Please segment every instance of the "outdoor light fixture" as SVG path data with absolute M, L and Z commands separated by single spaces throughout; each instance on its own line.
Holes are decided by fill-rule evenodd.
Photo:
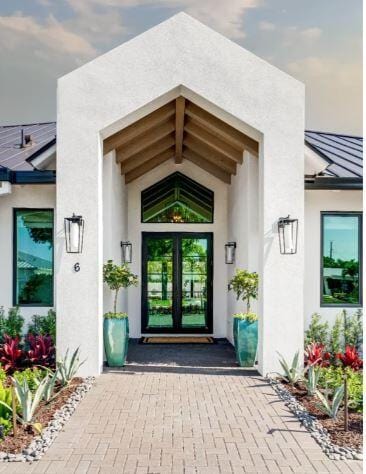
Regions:
M 236 242 L 227 242 L 229 243 L 225 244 L 225 263 L 228 264 L 233 264 L 235 260 L 235 256 Z
M 121 242 L 122 256 L 122 262 L 123 264 L 132 263 L 132 243 L 128 241 L 123 241 Z
M 66 251 L 69 253 L 81 253 L 83 246 L 84 224 L 84 219 L 80 216 L 74 214 L 70 217 L 64 218 L 64 226 L 66 245 Z
M 281 254 L 295 254 L 297 251 L 298 224 L 298 219 L 292 219 L 289 215 L 286 217 L 279 218 L 278 223 L 278 228 L 280 251 Z

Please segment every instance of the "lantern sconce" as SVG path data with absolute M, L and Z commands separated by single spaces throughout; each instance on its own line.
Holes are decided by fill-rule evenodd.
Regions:
M 233 264 L 235 260 L 236 242 L 227 242 L 229 243 L 225 244 L 225 263 L 228 264 Z
M 128 264 L 132 263 L 132 243 L 128 241 L 123 241 L 121 242 L 122 258 L 122 264 Z
M 279 238 L 280 254 L 296 254 L 297 250 L 298 230 L 298 219 L 292 219 L 289 214 L 287 217 L 283 217 L 278 219 L 278 230 Z
M 84 226 L 84 220 L 82 216 L 78 216 L 73 213 L 72 217 L 68 217 L 64 218 L 64 229 L 65 235 L 66 249 L 67 253 L 82 253 L 83 246 Z

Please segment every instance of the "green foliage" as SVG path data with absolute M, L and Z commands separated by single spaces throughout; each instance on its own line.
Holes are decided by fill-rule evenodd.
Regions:
M 33 393 L 29 386 L 26 377 L 21 382 L 12 377 L 12 380 L 14 385 L 14 389 L 19 405 L 20 415 L 17 415 L 18 420 L 23 424 L 32 424 L 34 420 L 35 413 L 39 405 L 42 400 L 44 391 L 48 382 L 48 377 L 45 377 L 38 385 L 35 391 Z
M 6 382 L 5 381 L 7 377 L 7 375 L 5 371 L 1 366 L 1 363 L 0 366 L 0 383 Z
M 69 356 L 69 350 L 67 350 L 65 355 L 65 357 L 56 362 L 58 380 L 61 382 L 62 386 L 68 385 L 77 372 L 80 367 L 85 361 L 80 362 L 79 353 L 79 347 L 74 352 L 70 359 Z
M 283 370 L 283 376 L 287 382 L 293 385 L 303 379 L 303 374 L 300 368 L 299 363 L 299 351 L 297 351 L 294 356 L 290 366 L 282 355 L 278 353 L 280 357 L 279 361 L 281 366 Z
M 316 394 L 319 399 L 321 403 L 317 407 L 331 418 L 336 418 L 338 414 L 339 409 L 343 399 L 344 393 L 344 385 L 342 384 L 336 388 L 331 402 L 319 391 L 317 389 Z
M 104 316 L 105 319 L 125 319 L 128 317 L 127 313 L 123 312 L 119 313 L 107 312 L 109 313 L 105 313 Z
M 308 395 L 314 395 L 316 392 L 320 375 L 320 370 L 318 366 L 310 365 L 307 369 L 307 377 L 305 377 L 303 381 L 306 387 Z
M 327 322 L 321 323 L 321 317 L 318 313 L 314 313 L 311 318 L 311 321 L 308 328 L 305 332 L 305 347 L 314 342 L 316 342 L 327 346 L 329 341 L 329 336 L 328 332 L 329 330 L 329 326 Z
M 130 271 L 129 267 L 125 264 L 120 266 L 121 265 L 114 264 L 112 260 L 108 260 L 106 264 L 103 265 L 103 280 L 108 286 L 111 290 L 115 291 L 114 306 L 114 313 L 117 313 L 116 306 L 117 308 L 117 301 L 118 293 L 121 288 L 127 288 L 131 286 L 137 286 L 138 282 L 138 277 Z
M 0 426 L 2 427 L 3 433 L 4 436 L 8 435 L 11 432 L 12 428 L 12 423 L 11 419 L 7 418 L 4 418 L 0 417 Z
M 10 388 L 4 387 L 3 383 L 0 383 L 0 419 L 9 419 L 11 415 L 11 409 L 8 408 L 11 407 L 12 403 L 12 399 L 11 390 Z
M 13 377 L 15 379 L 21 384 L 25 379 L 29 387 L 32 391 L 36 390 L 38 386 L 40 381 L 47 375 L 47 371 L 37 368 L 28 368 L 22 371 L 18 371 L 14 372 Z
M 243 320 L 245 320 L 251 323 L 252 323 L 258 320 L 258 315 L 252 312 L 247 312 L 249 313 L 235 313 L 233 316 L 233 318 Z
M 330 339 L 329 346 L 330 352 L 335 353 L 341 352 L 343 347 L 342 334 L 343 328 L 344 330 L 343 324 L 343 320 L 341 315 L 337 315 L 335 322 L 332 329 L 330 333 Z
M 43 400 L 47 402 L 50 402 L 55 396 L 54 389 L 55 391 L 55 385 L 58 379 L 58 373 L 57 369 L 55 372 L 48 370 L 48 372 L 46 376 L 47 378 L 47 383 L 45 387 L 45 389 L 43 393 Z
M 2 341 L 4 333 L 13 338 L 22 336 L 22 331 L 24 322 L 24 318 L 21 316 L 20 312 L 19 307 L 9 308 L 7 317 L 5 314 L 4 308 L 0 306 L 0 338 Z
M 258 295 L 258 282 L 259 284 L 258 274 L 254 272 L 252 274 L 246 270 L 241 270 L 237 269 L 234 277 L 230 280 L 229 285 L 229 290 L 233 290 L 236 294 L 236 298 L 246 302 L 247 308 L 247 313 L 250 313 L 250 303 L 251 299 L 257 299 Z
M 362 345 L 363 339 L 363 331 L 362 310 L 358 309 L 350 318 L 345 310 L 343 311 L 344 323 L 345 328 L 344 331 L 344 345 L 350 345 L 356 347 L 359 351 Z
M 54 343 L 56 342 L 56 314 L 54 310 L 50 309 L 46 315 L 32 315 L 32 321 L 28 328 L 28 332 L 35 335 L 50 335 Z
M 360 371 L 355 371 L 349 368 L 344 369 L 341 367 L 330 366 L 330 367 L 319 369 L 319 377 L 318 386 L 323 389 L 333 392 L 343 383 L 345 373 L 347 377 L 347 380 L 349 407 L 358 412 L 362 412 L 363 408 L 363 373 Z

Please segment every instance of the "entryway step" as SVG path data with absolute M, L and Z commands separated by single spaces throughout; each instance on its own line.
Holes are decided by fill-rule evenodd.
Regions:
M 212 344 L 215 342 L 213 337 L 206 336 L 200 337 L 193 337 L 195 336 L 190 337 L 186 336 L 178 337 L 164 337 L 160 336 L 158 337 L 142 337 L 140 342 L 146 344 Z

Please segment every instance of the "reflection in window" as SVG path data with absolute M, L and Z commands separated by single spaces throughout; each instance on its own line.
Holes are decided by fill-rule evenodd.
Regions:
M 359 305 L 361 292 L 360 285 L 360 265 L 361 259 L 360 244 L 361 214 L 352 213 L 346 214 L 322 213 L 322 227 L 323 231 L 322 240 L 322 294 L 321 303 L 324 305 Z
M 16 244 L 14 249 L 15 255 L 15 305 L 49 306 L 53 306 L 53 210 L 39 210 L 27 209 L 27 210 L 15 210 L 15 227 L 14 231 L 16 238 Z

